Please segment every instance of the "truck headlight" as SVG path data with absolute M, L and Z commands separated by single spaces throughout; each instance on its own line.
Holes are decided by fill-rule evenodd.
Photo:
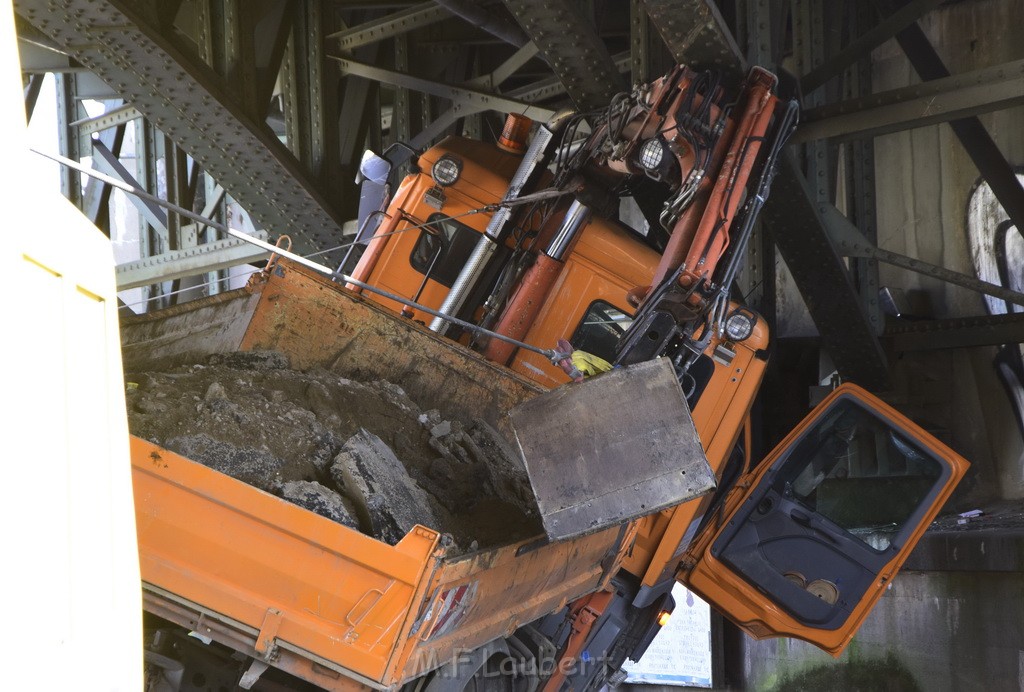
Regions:
M 459 158 L 449 154 L 445 154 L 432 167 L 431 175 L 437 184 L 445 187 L 454 184 L 460 178 L 462 167 L 462 162 Z
M 741 308 L 734 311 L 727 317 L 725 325 L 725 334 L 730 341 L 737 342 L 742 341 L 750 337 L 753 331 L 757 319 L 755 315 L 747 310 Z
M 642 146 L 639 153 L 639 162 L 642 167 L 649 171 L 653 171 L 660 166 L 664 158 L 664 146 L 660 138 L 655 137 L 646 141 Z

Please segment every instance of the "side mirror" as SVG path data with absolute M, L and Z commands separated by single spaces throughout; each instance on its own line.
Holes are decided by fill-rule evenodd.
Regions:
M 363 154 L 355 181 L 357 184 L 361 184 L 366 180 L 382 185 L 385 184 L 390 173 L 392 166 L 391 162 L 371 150 L 366 150 Z

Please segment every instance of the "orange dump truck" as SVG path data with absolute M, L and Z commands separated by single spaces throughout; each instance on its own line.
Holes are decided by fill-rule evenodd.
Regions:
M 360 254 L 336 272 L 282 253 L 244 289 L 125 320 L 122 331 L 126 369 L 142 372 L 228 353 L 271 350 L 286 355 L 295 370 L 323 369 L 340 377 L 387 380 L 455 422 L 481 419 L 519 447 L 541 525 L 527 538 L 514 531 L 486 545 L 456 545 L 436 526 L 417 525 L 392 546 L 141 439 L 131 440 L 145 607 L 151 618 L 148 660 L 154 674 L 253 688 L 310 684 L 329 689 L 596 689 L 622 679 L 622 662 L 639 658 L 672 608 L 671 586 L 680 580 L 754 637 L 784 636 L 805 639 L 838 656 L 966 470 L 967 462 L 885 404 L 850 383 L 839 387 L 765 459 L 751 464 L 748 419 L 767 362 L 770 334 L 763 318 L 729 298 L 742 251 L 792 120 L 792 106 L 773 95 L 774 78 L 755 69 L 739 94 L 727 94 L 713 76 L 680 69 L 616 102 L 585 134 L 581 115 L 538 126 L 527 146 L 528 123 L 513 118 L 497 147 L 454 137 L 423 153 L 361 239 Z M 618 199 L 625 195 L 648 210 L 649 227 L 642 233 L 617 220 Z

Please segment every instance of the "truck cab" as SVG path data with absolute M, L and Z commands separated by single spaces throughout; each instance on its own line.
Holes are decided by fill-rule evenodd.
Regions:
M 667 594 L 676 579 L 698 592 L 753 637 L 786 636 L 805 639 L 838 656 L 967 467 L 965 461 L 877 399 L 852 385 L 843 385 L 760 465 L 749 459 L 749 415 L 768 362 L 770 335 L 766 322 L 751 309 L 730 300 L 721 330 L 704 337 L 711 324 L 695 329 L 694 340 L 703 346 L 679 380 L 704 452 L 720 487 L 715 493 L 652 513 L 635 512 L 633 544 L 621 563 L 621 585 L 595 610 L 592 596 L 566 607 L 568 620 L 594 611 L 594 622 L 573 649 L 570 635 L 563 635 L 562 652 L 577 653 L 613 639 L 629 639 L 631 648 L 605 651 L 613 661 L 640 656 L 672 602 Z M 484 279 L 458 316 L 489 327 L 519 321 L 517 337 L 543 349 L 562 339 L 611 363 L 637 312 L 636 292 L 653 284 L 663 255 L 645 235 L 610 216 L 586 212 L 581 221 L 578 201 L 562 200 L 544 213 L 522 214 L 520 225 L 503 241 Z M 419 156 L 414 172 L 403 180 L 352 276 L 438 310 L 513 182 L 521 153 L 451 136 Z M 568 384 L 572 378 L 543 355 L 456 330 L 451 335 L 547 389 Z M 856 443 L 846 442 L 843 459 L 820 471 L 812 471 L 806 450 L 823 445 L 843 418 L 856 418 Z M 430 315 L 367 291 L 364 297 L 395 309 L 407 319 L 429 324 Z M 496 293 L 500 304 L 516 305 L 516 293 L 531 290 L 530 281 L 542 283 L 514 316 L 493 314 Z M 865 527 L 880 524 L 898 527 L 898 537 L 881 545 L 865 538 Z M 556 682 L 576 690 L 599 678 L 578 673 Z M 864 504 L 856 499 L 882 487 L 887 488 L 886 500 Z M 625 602 L 625 615 L 616 616 L 616 601 Z M 564 228 L 575 223 L 568 240 Z

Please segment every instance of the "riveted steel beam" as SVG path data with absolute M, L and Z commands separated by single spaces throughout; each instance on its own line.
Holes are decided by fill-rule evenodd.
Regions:
M 977 292 L 999 298 L 1007 302 L 1024 306 L 1024 294 L 1016 291 L 920 260 L 879 248 L 871 242 L 844 216 L 834 207 L 822 203 L 819 207 L 819 213 L 834 245 L 841 254 L 848 257 L 871 258 Z
M 343 51 L 348 51 L 357 47 L 401 35 L 413 30 L 436 23 L 451 16 L 449 12 L 431 2 L 425 2 L 415 6 L 345 30 L 328 34 L 325 38 L 334 40 L 336 45 Z
M 548 99 L 566 93 L 565 85 L 556 77 L 550 77 L 507 91 L 504 95 L 511 98 L 531 103 Z M 621 53 L 613 57 L 613 64 L 620 73 L 625 73 L 631 67 L 631 58 L 629 53 Z
M 425 79 L 359 62 L 338 56 L 329 56 L 338 63 L 343 74 L 353 75 L 434 96 L 445 98 L 478 110 L 490 110 L 521 113 L 535 119 L 549 119 L 554 111 L 526 102 L 487 92 Z
M 577 3 L 570 0 L 504 0 L 505 4 L 547 61 L 570 97 L 581 111 L 606 106 L 613 95 L 625 89 L 626 85 L 614 63 L 608 50 Z
M 810 93 L 832 78 L 839 75 L 849 66 L 870 55 L 871 51 L 894 36 L 900 31 L 912 24 L 929 11 L 940 4 L 941 0 L 913 0 L 852 41 L 840 51 L 801 77 L 800 84 L 804 93 Z
M 34 74 L 29 76 L 26 86 L 24 88 L 24 94 L 26 117 L 30 122 L 42 86 L 45 74 Z
M 507 18 L 484 7 L 476 0 L 434 0 L 437 4 L 443 6 L 452 14 L 459 17 L 469 24 L 492 35 L 496 38 L 518 48 L 522 47 L 528 43 L 529 39 L 519 26 Z
M 57 91 L 57 109 L 58 147 L 61 155 L 79 161 L 88 153 L 83 151 L 87 137 L 82 137 L 73 123 L 78 121 L 84 113 L 80 103 L 77 80 L 78 74 L 56 74 L 55 79 Z M 80 209 L 82 204 L 81 179 L 77 171 L 61 168 L 61 193 Z
M 174 280 L 267 259 L 271 253 L 233 237 L 145 258 L 133 262 L 117 265 L 115 269 L 115 278 L 118 292 L 164 281 Z M 267 240 L 267 232 L 259 231 L 254 236 L 262 240 Z
M 259 109 L 258 114 L 262 117 L 266 115 L 281 68 L 287 44 L 293 28 L 294 8 L 298 4 L 296 0 L 274 0 L 267 8 L 265 13 L 254 22 L 253 35 L 255 67 L 255 99 Z
M 646 83 L 651 80 L 650 68 L 651 38 L 651 24 L 644 8 L 637 0 L 630 0 L 630 52 L 631 56 L 630 75 L 632 84 Z
M 809 184 L 799 171 L 792 154 L 787 152 L 782 161 L 769 198 L 764 207 L 764 218 L 782 256 L 791 271 L 820 334 L 823 347 L 829 352 L 840 374 L 870 389 L 885 389 L 888 385 L 888 373 L 885 355 L 854 290 L 842 259 L 824 231 L 824 223 Z
M 643 0 L 649 17 L 676 61 L 696 69 L 717 69 L 732 75 L 740 74 L 746 66 L 740 50 L 724 21 L 716 5 L 709 0 Z
M 802 124 L 793 138 L 794 142 L 828 138 L 847 139 L 879 136 L 886 133 L 926 126 L 1010 107 L 1024 103 L 1024 59 L 970 72 L 852 99 L 807 110 L 802 115 Z
M 82 211 L 90 221 L 109 236 L 110 232 L 109 213 L 109 204 L 111 188 L 107 183 L 97 178 L 89 178 L 83 196 Z M 94 148 L 98 144 L 106 148 L 113 157 L 119 157 L 126 132 L 126 124 L 122 124 L 113 128 L 109 128 L 100 133 L 99 137 L 93 141 Z
M 125 104 L 109 110 L 98 116 L 79 120 L 71 124 L 77 126 L 81 135 L 89 135 L 125 124 L 143 116 L 140 112 L 131 105 Z
M 538 54 L 538 48 L 534 43 L 528 42 L 520 48 L 491 72 L 474 78 L 468 81 L 466 85 L 479 86 L 488 89 L 496 88 Z
M 850 218 L 868 241 L 877 244 L 876 173 L 873 139 L 863 139 L 852 142 L 845 148 L 847 173 L 845 178 L 848 192 L 846 207 L 850 213 Z M 880 283 L 878 261 L 868 258 L 855 258 L 850 261 L 850 270 L 866 313 L 876 334 L 880 334 L 885 326 L 879 297 Z M 848 70 L 843 85 L 848 96 L 863 96 L 872 92 L 872 66 L 870 55 L 865 55 Z M 874 21 L 874 13 L 869 5 L 861 4 L 854 8 L 848 8 L 847 19 L 856 31 Z
M 93 140 L 93 164 L 96 170 L 116 178 L 130 185 L 141 188 L 142 186 L 118 159 L 117 155 L 113 152 L 100 140 Z M 167 214 L 159 205 L 136 195 L 129 195 L 127 198 L 145 220 L 155 229 L 166 236 L 168 228 L 168 221 Z
M 207 68 L 188 59 L 159 30 L 143 20 L 137 3 L 126 0 L 17 0 L 15 10 L 112 87 L 159 128 L 182 146 L 249 212 L 256 224 L 273 231 L 290 233 L 298 251 L 304 253 L 332 246 L 341 235 L 340 219 L 322 194 L 312 186 L 296 160 L 262 123 L 253 121 L 219 88 L 219 80 Z
M 893 350 L 897 352 L 992 346 L 1024 343 L 1024 313 L 1016 313 L 1004 315 L 990 315 L 940 320 L 924 320 L 898 324 L 891 324 L 886 330 L 884 336 L 890 338 Z

